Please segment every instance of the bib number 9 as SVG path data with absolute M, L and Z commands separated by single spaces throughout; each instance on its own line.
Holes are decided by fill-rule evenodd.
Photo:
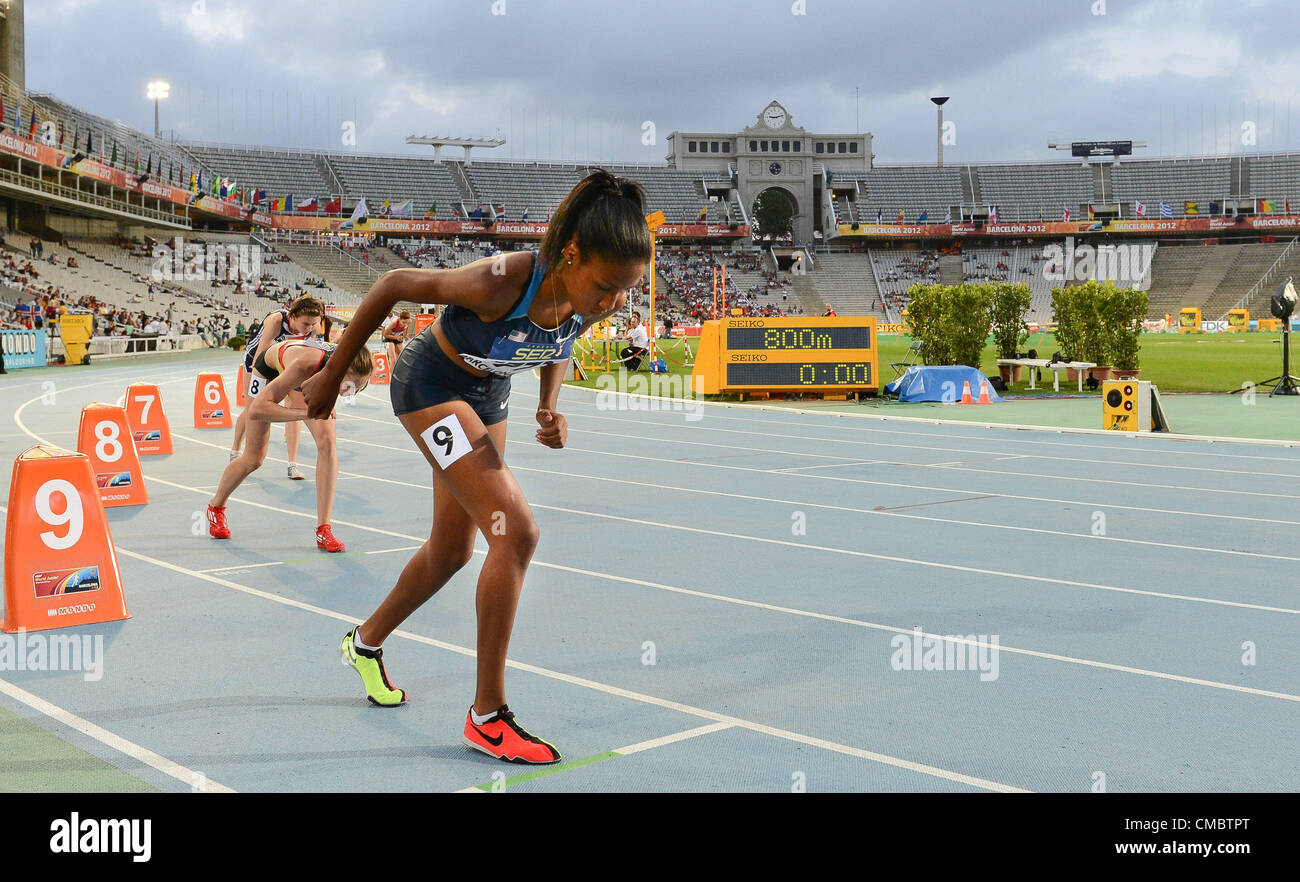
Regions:
M 451 414 L 428 428 L 421 434 L 438 466 L 445 470 L 463 456 L 471 452 L 472 446 L 456 414 Z

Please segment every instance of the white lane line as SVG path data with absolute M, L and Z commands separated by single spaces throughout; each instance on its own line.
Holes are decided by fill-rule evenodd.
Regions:
M 1021 650 L 1001 645 L 1000 649 L 1065 662 L 1109 669 L 1144 676 L 1148 676 L 1235 691 L 1300 701 L 1300 697 L 1287 694 L 1238 686 L 1234 684 L 1222 683 L 1177 675 L 1061 655 L 1040 652 L 1033 650 Z M 534 560 L 532 563 L 540 567 L 587 574 L 599 578 L 631 584 L 635 584 L 702 596 L 708 596 L 725 602 L 770 609 L 818 618 L 857 624 L 866 627 L 874 627 L 885 630 L 892 630 L 897 633 L 913 633 L 906 629 L 878 626 L 867 623 L 859 623 L 852 620 L 801 611 L 793 611 L 720 595 L 706 595 L 686 589 L 681 589 L 595 571 L 587 571 Z M 423 541 L 423 537 L 397 533 L 366 525 L 337 521 L 345 526 L 416 541 Z M 236 500 L 252 506 L 271 510 L 301 518 L 312 518 L 313 515 L 246 500 Z M 1218 601 L 1201 598 L 1177 597 L 1173 599 L 1183 599 L 1234 606 L 1250 606 L 1227 601 Z M 1092 586 L 1085 583 L 1077 583 L 1089 587 L 1095 587 L 1129 593 L 1141 594 L 1156 593 L 1106 586 Z M 191 492 L 204 493 L 188 486 L 156 478 L 151 478 L 161 483 Z M 955 565 L 939 564 L 943 568 L 981 572 L 993 572 L 997 571 L 981 571 Z M 1036 581 L 1053 583 L 1064 581 L 1041 577 L 1024 577 Z M 856 555 L 872 557 L 884 557 L 863 552 L 849 552 Z M 1261 609 L 1284 612 L 1298 612 L 1291 610 L 1262 607 Z M 39 442 L 44 441 L 24 427 L 28 434 Z M 771 540 L 757 539 L 763 542 L 778 542 L 781 540 Z M 216 578 L 200 574 L 199 578 L 212 579 Z M 206 442 L 198 442 L 209 446 L 220 447 Z M 166 567 L 173 565 L 158 562 Z M 476 548 L 475 553 L 484 553 Z M 267 595 L 279 601 L 274 595 Z M 246 589 L 252 592 L 256 589 Z
M 232 793 L 236 791 L 184 766 L 99 726 L 7 681 L 0 679 L 0 692 L 29 707 L 46 717 L 164 774 L 200 792 Z
M 293 564 L 332 560 L 339 556 L 333 555 L 329 557 L 310 558 L 312 557 L 290 560 L 279 560 L 248 564 L 219 567 L 193 571 L 202 574 L 232 572 L 237 571 L 242 572 L 254 569 Z M 407 545 L 394 548 L 369 550 L 341 555 L 344 557 L 362 555 L 375 555 L 406 551 L 411 551 L 424 547 L 421 545 Z
M 593 518 L 618 521 L 645 527 L 654 527 L 799 549 L 831 553 L 912 565 L 1004 578 L 1091 589 L 1263 611 L 1300 615 L 1300 610 L 1195 596 L 1145 590 L 975 567 L 887 555 L 851 549 L 782 540 L 653 521 L 643 518 L 630 518 L 611 514 L 588 512 L 556 506 L 533 503 L 533 507 Z
M 865 465 L 897 465 L 898 463 L 885 460 L 862 460 L 850 462 L 785 468 L 770 470 L 772 471 L 786 473 L 796 473 L 804 471 Z
M 1093 542 L 1108 541 L 1183 551 L 1299 562 L 1300 557 L 1268 553 L 1185 545 L 1108 536 L 1096 536 L 1091 533 L 1077 533 L 1036 528 L 910 515 L 892 511 L 880 511 L 822 504 L 692 489 L 646 482 L 621 481 L 584 475 L 524 467 L 510 466 L 513 470 L 631 484 L 638 487 L 653 487 L 673 491 L 690 492 L 772 503 L 798 505 L 860 514 L 902 517 L 966 526 L 1063 536 Z M 1189 599 L 1269 611 L 1297 612 L 1292 610 L 1198 597 L 1148 592 L 1137 589 L 1114 589 L 1167 598 Z M 427 485 L 340 470 L 339 476 L 425 490 L 430 489 Z M 560 508 L 542 503 L 530 503 L 531 507 L 577 513 L 592 517 L 613 517 L 575 510 Z M 174 433 L 172 437 L 207 446 L 218 447 L 218 445 Z M 340 438 L 338 442 L 362 444 L 366 446 L 385 447 L 381 445 Z M 678 525 L 658 524 L 666 529 L 696 529 Z M 418 451 L 389 448 L 421 457 Z M 1070 582 L 1075 585 L 1091 587 L 1091 583 Z M 811 546 L 794 543 L 796 548 L 813 548 Z M 732 536 L 741 534 L 716 533 L 716 535 Z M 267 456 L 268 460 L 283 461 Z M 348 522 L 336 521 L 344 526 Z M 995 493 L 987 498 L 997 498 Z M 947 566 L 936 562 L 935 566 Z
M 1100 436 L 1109 438 L 1117 433 L 1099 429 L 1094 429 L 1018 424 L 986 423 L 974 421 L 885 415 L 763 405 L 691 400 L 692 405 L 809 416 L 824 418 L 834 417 L 852 420 L 869 420 L 930 425 L 960 426 L 966 428 L 982 428 L 1007 432 L 1019 431 Z M 1300 440 L 1284 439 L 1268 439 L 1165 433 L 1150 433 L 1135 437 L 1143 443 L 1230 443 L 1244 446 L 1279 447 L 1300 447 Z M 566 388 L 598 395 L 602 390 L 565 384 Z M 653 401 L 650 397 L 609 390 L 605 393 Z M 1031 442 L 1007 439 L 1011 443 L 1035 443 Z M 1239 456 L 1249 459 L 1262 459 L 1266 457 Z M 1130 438 L 1119 443 L 1128 443 L 1134 439 Z M 869 427 L 863 427 L 862 431 L 872 431 Z M 1198 455 L 1193 451 L 1184 455 Z M 733 417 L 719 417 L 725 419 L 737 419 Z
M 901 634 L 913 634 L 913 630 L 755 602 L 729 596 L 704 593 L 599 571 L 581 569 L 532 559 L 531 566 L 585 575 L 601 579 L 663 590 L 783 613 L 831 621 Z M 1300 701 L 1299 696 L 1195 678 L 1063 655 L 999 645 L 1000 650 L 1064 662 L 1258 695 Z M 1135 594 L 1151 594 L 1155 596 L 1296 614 L 1299 610 L 1268 607 L 1257 607 L 1247 604 L 1113 587 L 1034 576 L 1021 576 L 946 564 L 937 564 L 942 568 L 1028 579 L 1034 581 L 1097 588 Z M 314 518 L 313 514 L 231 497 L 233 501 L 301 518 Z M 419 541 L 421 537 L 397 533 L 372 526 L 335 520 L 337 524 L 376 533 Z M 149 479 L 194 493 L 193 488 L 160 479 Z M 855 556 L 894 558 L 862 552 L 849 551 Z M 924 635 L 942 641 L 961 642 L 941 635 Z M 779 543 L 783 540 L 757 539 L 761 542 Z M 486 551 L 475 547 L 474 554 L 486 555 Z M 202 578 L 210 576 L 186 570 Z M 613 519 L 628 520 L 609 516 L 601 516 Z
M 685 445 L 769 454 L 776 456 L 792 456 L 823 459 L 852 460 L 851 457 L 806 453 L 789 450 L 748 447 L 684 439 L 652 437 L 638 431 L 634 436 L 621 439 L 658 443 L 666 447 L 678 447 Z M 932 466 L 922 463 L 893 463 L 899 467 L 922 469 L 934 467 L 952 471 L 985 472 L 1005 477 L 1050 479 L 1133 487 L 1136 483 L 1132 480 L 1118 480 L 1036 473 L 1016 472 L 961 467 L 953 465 Z M 1291 493 L 1273 493 L 1227 488 L 1196 487 L 1162 483 L 1157 485 L 1162 490 L 1179 490 L 1197 492 L 1285 499 L 1293 502 L 1296 497 Z M 610 433 L 593 431 L 569 427 L 569 435 L 593 435 L 608 437 Z
M 719 722 L 645 741 L 619 748 L 614 751 L 622 756 L 626 756 L 645 751 L 654 749 L 704 735 L 733 728 L 733 724 Z
M 894 448 L 966 454 L 974 456 L 997 456 L 1006 450 L 986 450 L 925 445 L 917 443 L 893 443 L 881 441 L 840 439 L 781 432 L 779 440 L 840 445 L 856 445 L 874 448 Z M 1097 464 L 1109 466 L 1138 467 L 1148 469 L 1182 470 L 1239 475 L 1241 468 L 1214 468 L 1151 462 L 1141 462 L 1130 459 L 1090 459 L 1079 456 L 1038 454 L 1026 453 L 1018 456 L 1057 462 Z M 650 420 L 631 417 L 584 413 L 582 418 L 648 426 L 669 430 L 684 429 L 694 432 L 748 435 L 771 439 L 774 433 L 724 428 L 669 420 Z M 1282 473 L 1261 472 L 1252 470 L 1251 474 L 1269 477 L 1300 478 L 1298 472 Z M 935 467 L 939 463 L 899 463 L 921 467 Z M 674 443 L 690 443 L 685 439 L 673 439 Z M 1300 465 L 1300 457 L 1288 461 Z M 986 443 L 994 443 L 987 439 L 981 439 Z M 645 437 L 638 432 L 635 437 Z
M 530 664 L 506 659 L 507 667 L 611 695 L 671 710 L 830 751 L 865 759 L 935 777 L 997 792 L 1025 792 L 1010 785 L 851 746 L 727 715 Z M 354 625 L 355 617 L 322 607 L 269 593 L 125 549 L 118 549 L 121 554 L 171 571 L 207 581 L 266 600 Z M 472 649 L 399 629 L 390 635 L 472 658 L 477 656 Z
M 564 477 L 627 485 L 631 487 L 660 489 L 670 491 L 812 508 L 866 515 L 929 521 L 938 523 L 1066 537 L 1089 542 L 1111 542 L 1140 545 L 1182 551 L 1300 562 L 1300 557 L 1286 555 L 1189 545 L 1111 536 L 1098 536 L 1088 532 L 1075 532 L 911 514 L 888 510 L 865 509 L 799 500 L 793 500 L 709 490 L 650 482 L 613 478 L 548 469 L 540 469 L 511 465 L 512 471 L 528 472 L 557 477 Z M 1004 498 L 995 493 L 991 498 Z
M 780 544 L 800 549 L 830 552 L 964 572 L 1130 594 L 1134 595 L 1201 603 L 1270 612 L 1297 614 L 1300 610 L 1265 605 L 1107 585 L 1008 572 L 878 554 L 828 546 L 818 546 L 676 525 L 620 517 L 539 504 L 534 507 L 591 517 L 617 520 L 656 526 L 666 529 L 700 533 L 757 542 Z M 348 472 L 348 475 L 388 484 L 424 489 L 424 485 Z M 336 523 L 346 526 L 372 530 L 394 536 L 417 540 L 421 538 L 382 530 L 335 519 Z M 160 478 L 149 477 L 148 480 L 187 490 L 195 490 L 190 486 L 173 483 Z M 174 437 L 221 449 L 218 445 L 174 433 Z M 245 504 L 277 511 L 276 507 L 242 499 Z
M 1127 539 L 1117 536 L 1093 536 L 1091 532 L 1081 533 L 1037 527 L 1020 527 L 1013 524 L 999 524 L 952 518 L 931 518 L 925 515 L 902 514 L 897 511 L 877 511 L 873 509 L 855 509 L 851 506 L 830 505 L 823 502 L 812 502 L 738 493 L 726 493 L 721 490 L 708 490 L 671 484 L 657 484 L 652 481 L 635 481 L 555 470 L 555 468 L 533 468 L 511 464 L 511 471 L 534 472 L 539 475 L 554 475 L 615 484 L 626 484 L 634 488 L 648 487 L 682 493 L 694 493 L 761 502 L 768 502 L 861 514 L 890 516 L 894 518 L 908 518 L 973 527 L 1035 533 L 1051 536 L 1068 536 L 1083 540 L 1119 542 L 1128 545 L 1150 545 L 1154 547 L 1210 554 L 1223 554 L 1289 561 L 1300 559 L 1284 554 L 1272 554 L 1196 545 L 1181 545 L 1153 540 Z M 983 495 L 1000 500 L 1018 500 L 1098 507 L 1105 510 L 1150 511 L 1157 513 L 1218 518 L 1251 522 L 1293 524 L 1300 527 L 1300 522 L 1234 515 L 1218 515 L 1187 511 L 1116 505 L 1108 502 L 1081 502 L 1074 500 L 1052 500 L 1048 498 L 1013 496 L 1002 492 Z M 339 444 L 351 444 L 421 457 L 419 451 L 371 441 L 361 441 L 354 438 L 339 438 Z M 748 468 L 737 466 L 715 466 L 709 463 L 689 463 L 708 468 L 737 468 L 742 471 L 756 471 L 765 474 L 783 474 L 799 477 L 803 472 L 784 470 L 767 471 L 762 468 Z M 869 484 L 882 484 L 886 487 L 911 487 L 904 484 L 890 484 L 883 481 L 865 481 Z M 566 448 L 584 453 L 605 453 L 577 448 Z M 941 488 L 916 488 L 939 490 L 960 494 L 963 490 L 945 490 Z M 802 468 L 834 468 L 838 466 L 807 466 Z M 651 459 L 655 462 L 663 462 L 650 457 L 633 457 L 637 459 Z M 528 444 L 528 442 L 513 440 L 509 444 Z M 607 454 L 617 457 L 628 454 Z
M 798 472 L 792 472 L 716 463 L 703 463 L 565 445 L 567 451 L 663 464 L 748 472 L 792 478 L 800 478 L 884 487 L 892 489 L 908 489 L 967 495 L 990 495 L 990 491 L 980 488 L 958 488 L 911 484 L 898 481 L 882 481 Z M 997 492 L 992 494 L 1004 499 L 1152 513 L 1296 526 L 1300 526 L 1300 520 L 1280 519 L 1118 504 L 1112 501 L 1098 502 Z M 509 444 L 526 445 L 537 443 L 514 439 Z M 361 445 L 369 442 L 350 441 Z
M 687 403 L 717 409 L 745 410 L 776 415 L 796 415 L 832 420 L 839 424 L 743 417 L 711 412 L 710 419 L 762 426 L 786 426 L 844 431 L 860 434 L 872 433 L 945 440 L 950 439 L 985 441 L 995 440 L 1000 444 L 1015 444 L 1036 447 L 1063 447 L 1078 450 L 1097 450 L 1097 445 L 1084 438 L 1074 441 L 1054 441 L 1008 436 L 1023 432 L 1101 436 L 1095 440 L 1103 442 L 1179 445 L 1240 444 L 1244 446 L 1290 448 L 1300 446 L 1300 441 L 1154 433 L 1121 440 L 1113 437 L 1117 433 L 1100 430 L 1074 429 L 1052 426 L 1034 426 L 858 413 L 691 400 Z M 986 429 L 1000 433 L 996 437 L 901 430 L 862 425 L 859 421 Z M 1191 450 L 1153 451 L 1188 457 L 1207 457 L 1295 463 L 1295 457 L 1275 457 L 1242 453 L 1215 453 Z M 639 399 L 648 402 L 656 399 L 610 390 L 607 394 Z M 565 389 L 598 395 L 602 390 L 566 385 Z M 513 389 L 511 393 L 537 400 L 538 394 L 529 390 Z M 586 402 L 570 399 L 564 402 L 600 409 L 594 399 Z
M 698 727 L 608 751 L 607 753 L 614 755 L 607 758 L 619 758 L 709 734 L 734 728 L 732 723 L 717 722 Z M 484 790 L 482 785 L 477 785 L 464 788 L 453 792 L 458 793 L 479 793 L 490 792 Z M 562 767 L 555 772 L 565 771 Z

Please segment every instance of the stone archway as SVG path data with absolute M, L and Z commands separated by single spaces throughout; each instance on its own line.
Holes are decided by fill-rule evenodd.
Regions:
M 750 214 L 755 240 L 785 243 L 793 240 L 800 213 L 798 199 L 789 188 L 778 185 L 772 185 L 761 188 L 751 203 Z M 772 231 L 764 228 L 763 218 L 770 218 L 774 216 L 785 218 L 784 229 L 779 230 L 776 235 L 772 235 Z M 779 204 L 784 201 L 784 208 Z

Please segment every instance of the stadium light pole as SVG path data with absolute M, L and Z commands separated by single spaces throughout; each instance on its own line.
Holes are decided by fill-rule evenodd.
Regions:
M 159 111 L 159 101 L 169 97 L 170 85 L 163 81 L 154 81 L 147 84 L 147 97 L 154 100 L 155 104 L 155 138 L 160 138 Z
M 938 147 L 937 162 L 937 166 L 941 168 L 943 164 L 943 117 L 942 106 L 950 99 L 947 95 L 942 97 L 932 97 L 930 100 L 936 105 L 938 113 L 937 143 Z

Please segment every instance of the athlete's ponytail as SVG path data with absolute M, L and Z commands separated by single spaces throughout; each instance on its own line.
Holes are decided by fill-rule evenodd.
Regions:
M 348 367 L 348 371 L 363 379 L 370 377 L 373 372 L 373 359 L 370 350 L 363 346 L 352 359 Z
M 564 264 L 563 251 L 570 241 L 575 241 L 583 260 L 594 256 L 621 263 L 647 263 L 651 256 L 651 234 L 645 220 L 646 196 L 640 184 L 630 179 L 618 177 L 604 170 L 597 170 L 587 176 L 573 188 L 553 214 L 541 246 L 541 256 L 547 267 L 554 268 Z

